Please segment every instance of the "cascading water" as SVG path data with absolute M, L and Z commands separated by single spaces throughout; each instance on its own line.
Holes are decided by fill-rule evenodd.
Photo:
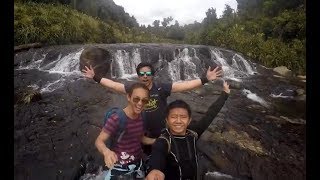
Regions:
M 114 55 L 114 60 L 112 61 L 111 70 L 113 79 L 114 78 L 118 78 L 129 79 L 134 76 L 136 75 L 136 69 L 135 69 L 137 66 L 141 61 L 141 59 L 140 54 L 138 49 L 134 49 L 131 53 L 124 50 L 117 50 L 115 54 Z
M 253 94 L 250 90 L 244 89 L 243 88 L 242 92 L 247 98 L 257 102 L 266 107 L 269 107 L 269 102 L 268 104 L 265 100 L 258 96 L 254 93 Z
M 189 52 L 188 48 L 184 48 L 180 53 L 180 49 L 178 53 L 179 54 L 175 54 L 175 59 L 172 61 L 168 63 L 168 71 L 173 82 L 180 81 L 181 79 L 181 75 L 183 75 L 185 80 L 187 80 L 194 79 L 199 77 L 198 73 L 196 71 L 196 65 L 192 62 L 192 58 L 189 56 Z
M 21 61 L 19 68 L 16 70 L 25 70 L 36 69 L 43 72 L 51 74 L 56 74 L 60 75 L 59 78 L 54 80 L 55 81 L 48 82 L 43 85 L 40 87 L 36 85 L 41 93 L 46 93 L 51 92 L 55 90 L 64 86 L 69 81 L 73 82 L 74 78 L 79 78 L 83 77 L 79 69 L 79 59 L 83 49 L 80 49 L 80 50 L 70 53 L 67 55 L 62 57 L 60 53 L 58 57 L 56 60 L 55 60 L 47 64 L 43 63 L 46 58 L 47 54 L 42 54 L 43 58 L 36 60 L 34 57 L 30 62 L 26 64 Z
M 233 56 L 231 60 L 232 61 L 231 64 L 228 63 L 222 52 L 216 49 L 211 49 L 211 54 L 214 62 L 220 66 L 223 70 L 224 74 L 224 78 L 233 80 L 237 81 L 241 81 L 242 78 L 247 77 L 251 75 L 254 75 L 256 72 L 252 67 L 249 62 L 240 55 L 236 53 Z
M 232 59 L 232 65 L 230 65 L 239 71 L 243 72 L 247 72 L 247 74 L 252 75 L 253 75 L 257 72 L 255 71 L 254 71 L 252 67 L 248 61 L 238 54 L 235 54 Z

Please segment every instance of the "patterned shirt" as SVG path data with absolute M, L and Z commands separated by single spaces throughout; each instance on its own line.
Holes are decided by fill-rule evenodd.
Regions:
M 141 138 L 142 138 L 144 133 L 143 126 L 143 121 L 141 115 L 136 119 L 132 119 L 128 117 L 127 118 L 126 126 L 125 128 L 125 132 L 118 143 L 114 144 L 112 151 L 114 151 L 117 155 L 119 161 L 118 162 L 123 165 L 133 162 L 139 161 L 142 157 Z M 117 114 L 114 114 L 110 116 L 110 117 L 103 128 L 103 131 L 111 136 L 115 135 L 117 130 L 118 130 L 119 124 L 119 118 Z

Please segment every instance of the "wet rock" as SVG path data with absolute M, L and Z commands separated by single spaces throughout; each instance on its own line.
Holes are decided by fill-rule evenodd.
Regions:
M 242 87 L 241 83 L 236 81 L 227 81 L 229 85 L 229 88 L 232 89 L 241 89 Z
M 271 120 L 279 123 L 280 122 L 282 121 L 280 117 L 276 117 L 271 115 L 267 115 L 264 117 L 268 120 Z
M 236 180 L 240 178 L 235 178 L 229 175 L 217 172 L 207 172 L 205 175 L 204 180 Z
M 24 131 L 22 130 L 18 130 L 14 132 L 14 139 L 17 140 L 23 136 L 24 135 Z
M 252 105 L 247 106 L 247 108 L 254 111 L 265 112 L 266 108 L 263 106 L 254 104 Z
M 304 75 L 299 75 L 296 77 L 302 80 L 306 80 L 306 76 Z
M 285 79 L 285 77 L 277 75 L 273 75 L 273 77 L 284 79 Z
M 306 121 L 305 120 L 300 118 L 301 119 L 291 119 L 287 117 L 283 116 L 281 116 L 279 117 L 286 121 L 294 124 L 306 124 Z
M 297 96 L 294 98 L 296 101 L 304 101 L 305 103 L 306 99 L 306 95 L 304 93 L 303 95 Z
M 281 76 L 290 77 L 293 75 L 291 69 L 290 71 L 287 67 L 283 66 L 280 66 L 273 69 L 273 71 L 274 71 L 281 75 Z
M 273 99 L 272 103 L 273 107 L 273 110 L 278 111 L 282 113 L 282 115 L 300 117 L 305 117 L 306 108 L 305 99 L 305 95 L 301 95 L 303 96 L 296 96 L 293 98 L 279 98 Z M 296 108 L 291 108 L 294 107 Z

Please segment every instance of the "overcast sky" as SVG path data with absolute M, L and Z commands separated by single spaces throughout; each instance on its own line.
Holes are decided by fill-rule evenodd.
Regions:
M 201 22 L 206 15 L 205 13 L 208 9 L 212 7 L 216 9 L 217 15 L 219 17 L 221 16 L 225 7 L 225 4 L 228 4 L 232 8 L 236 10 L 237 8 L 237 4 L 236 0 L 114 0 L 115 4 L 122 6 L 127 13 L 134 16 L 140 25 L 144 24 L 145 25 L 152 24 L 154 20 L 160 20 L 160 22 L 167 17 L 172 16 L 174 20 L 170 23 L 173 24 L 176 19 L 180 25 L 189 24 L 195 21 Z

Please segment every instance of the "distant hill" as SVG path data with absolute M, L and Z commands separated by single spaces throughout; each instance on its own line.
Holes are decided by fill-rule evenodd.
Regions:
M 15 0 L 15 2 L 33 2 L 37 3 L 54 4 L 58 4 L 56 3 L 68 5 L 73 8 L 93 17 L 97 17 L 103 21 L 106 22 L 112 21 L 117 22 L 128 27 L 138 27 L 139 25 L 134 17 L 125 12 L 123 7 L 121 6 L 116 5 L 113 0 Z
M 116 5 L 113 0 L 71 0 L 70 5 L 75 9 L 79 10 L 92 16 L 99 17 L 101 20 L 106 21 L 112 20 L 112 21 L 121 23 L 122 24 L 129 27 L 138 27 L 139 25 L 134 17 L 125 12 L 123 7 L 121 6 Z

